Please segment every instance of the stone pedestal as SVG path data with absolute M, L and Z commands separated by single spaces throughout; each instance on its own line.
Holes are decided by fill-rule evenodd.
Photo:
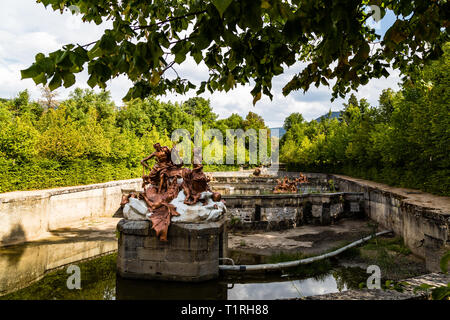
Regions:
M 161 242 L 156 236 L 155 231 L 151 229 L 151 221 L 134 221 L 122 219 L 118 224 L 117 228 L 119 233 L 117 266 L 119 275 L 124 278 L 195 282 L 203 281 L 217 278 L 219 274 L 219 258 L 226 256 L 227 244 L 227 237 L 225 220 L 206 223 L 172 223 L 169 228 L 167 242 Z

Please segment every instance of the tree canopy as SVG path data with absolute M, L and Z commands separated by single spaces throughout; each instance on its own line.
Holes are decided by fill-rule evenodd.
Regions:
M 164 94 L 172 90 L 182 95 L 192 89 L 197 89 L 197 93 L 229 90 L 239 84 L 253 84 L 251 92 L 255 104 L 264 94 L 272 98 L 272 79 L 297 62 L 301 68 L 284 86 L 283 95 L 299 89 L 307 91 L 311 85 L 333 85 L 333 100 L 365 84 L 372 78 L 388 77 L 390 66 L 404 71 L 421 66 L 427 61 L 442 56 L 441 44 L 448 40 L 449 18 L 450 9 L 447 0 L 295 0 L 152 0 L 36 0 L 44 5 L 60 11 L 77 8 L 83 21 L 99 24 L 112 19 L 113 27 L 105 31 L 101 38 L 89 44 L 67 44 L 61 49 L 46 55 L 38 53 L 31 67 L 22 71 L 22 78 L 32 78 L 36 84 L 46 84 L 53 90 L 62 86 L 69 87 L 75 84 L 75 74 L 88 68 L 90 86 L 105 88 L 107 81 L 120 75 L 126 75 L 133 83 L 124 100 Z M 198 64 L 203 60 L 209 70 L 209 77 L 198 86 L 180 76 L 170 77 L 165 72 L 185 62 L 189 54 Z M 366 22 L 377 10 L 366 10 L 373 5 L 378 6 L 381 17 L 390 9 L 397 19 L 382 38 Z
M 58 101 L 57 107 L 49 107 L 47 101 L 47 89 L 42 92 L 44 100 L 32 101 L 27 90 L 22 91 L 14 98 L 0 102 L 0 192 L 95 183 L 139 177 L 143 172 L 139 161 L 154 151 L 153 145 L 157 142 L 163 145 L 173 147 L 172 132 L 176 129 L 182 128 L 188 130 L 193 140 L 195 132 L 194 121 L 202 121 L 202 144 L 205 161 L 205 171 L 222 170 L 237 170 L 239 166 L 222 164 L 226 159 L 226 141 L 217 137 L 212 142 L 212 136 L 207 133 L 208 129 L 217 128 L 226 138 L 226 130 L 266 128 L 264 120 L 258 115 L 250 111 L 244 119 L 236 114 L 218 121 L 209 100 L 199 98 L 192 98 L 180 103 L 164 102 L 152 97 L 131 100 L 119 108 L 114 104 L 108 91 L 96 92 L 90 89 L 76 88 L 67 99 Z M 245 143 L 245 159 L 249 160 L 249 144 Z M 225 151 L 215 153 L 220 147 Z M 237 138 L 233 143 L 237 146 Z M 194 140 L 190 145 L 194 148 Z

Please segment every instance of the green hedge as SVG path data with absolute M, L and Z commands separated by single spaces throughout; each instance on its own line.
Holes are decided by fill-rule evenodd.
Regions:
M 320 172 L 332 174 L 341 174 L 386 184 L 391 186 L 398 187 L 416 189 L 435 194 L 437 195 L 450 196 L 450 169 L 444 169 L 430 173 L 426 168 L 407 169 L 401 168 L 388 168 L 366 167 L 349 166 L 341 167 L 306 167 L 291 163 L 287 163 L 287 170 L 291 171 L 314 172 Z

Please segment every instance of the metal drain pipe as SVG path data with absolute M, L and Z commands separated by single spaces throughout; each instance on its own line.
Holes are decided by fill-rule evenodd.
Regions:
M 385 230 L 386 231 L 379 232 L 373 235 L 368 236 L 352 243 L 334 251 L 329 253 L 304 259 L 286 262 L 283 262 L 272 264 L 242 265 L 224 265 L 219 265 L 219 270 L 230 271 L 247 271 L 270 270 L 275 270 L 279 269 L 295 267 L 302 264 L 307 264 L 324 259 L 335 256 L 341 253 L 346 250 L 359 245 L 366 241 L 370 240 L 371 238 L 389 233 L 393 231 Z

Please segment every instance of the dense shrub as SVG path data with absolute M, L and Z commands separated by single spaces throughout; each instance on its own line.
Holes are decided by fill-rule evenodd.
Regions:
M 136 178 L 142 175 L 141 159 L 153 152 L 153 144 L 157 142 L 172 147 L 172 142 L 169 135 L 174 129 L 183 128 L 193 133 L 194 119 L 203 120 L 205 128 L 212 127 L 237 129 L 242 127 L 233 127 L 234 114 L 230 119 L 216 121 L 217 115 L 213 113 L 209 101 L 201 98 L 190 99 L 182 104 L 163 103 L 153 98 L 129 101 L 123 108 L 116 108 L 108 92 L 95 93 L 90 90 L 76 89 L 68 99 L 59 103 L 56 108 L 46 109 L 37 103 L 29 100 L 28 91 L 20 92 L 16 99 L 0 101 L 0 192 L 36 189 L 88 184 L 125 179 Z M 238 125 L 245 123 L 249 127 L 265 127 L 264 122 L 255 114 L 249 113 L 247 124 L 244 119 Z M 205 166 L 205 171 L 226 170 L 236 170 L 238 166 L 216 165 Z

